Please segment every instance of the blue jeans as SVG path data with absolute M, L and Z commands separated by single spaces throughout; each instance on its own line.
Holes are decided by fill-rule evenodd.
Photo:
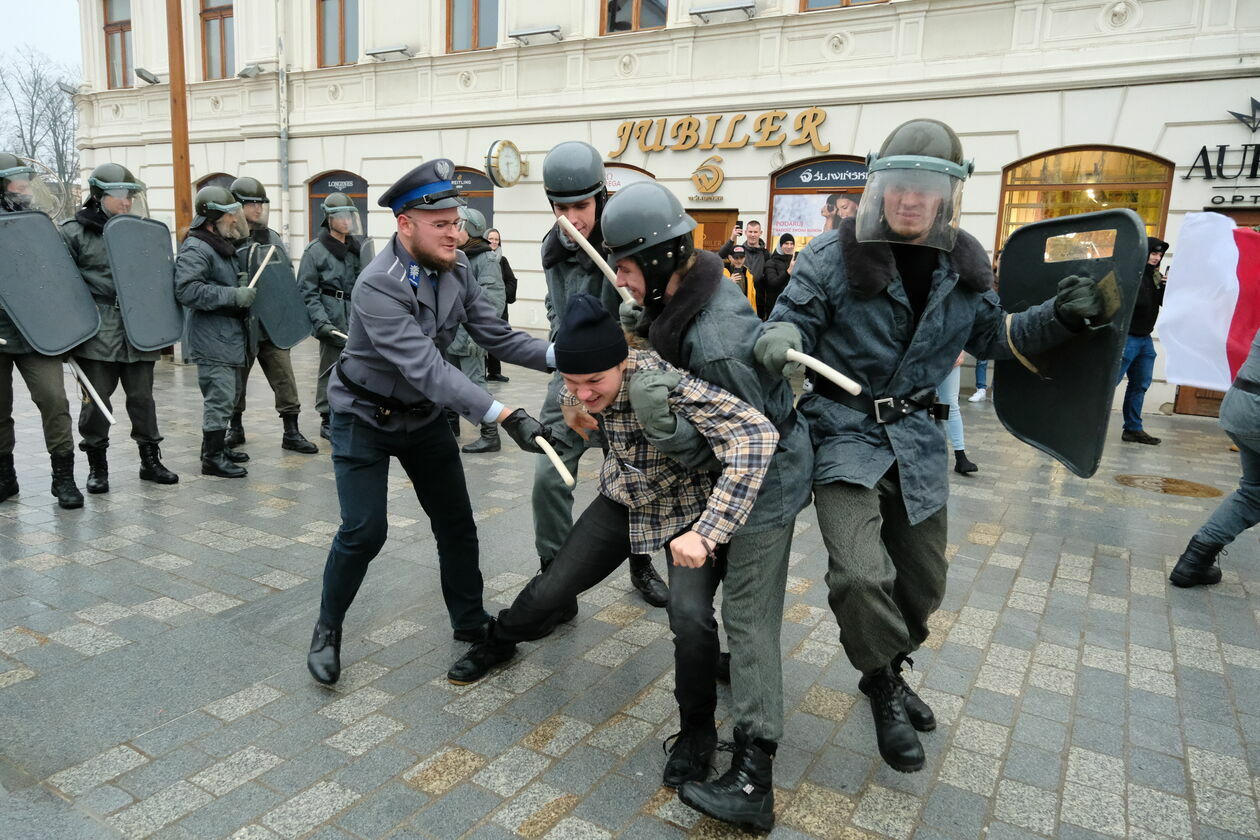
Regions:
M 987 377 L 989 360 L 977 360 L 975 363 L 975 385 L 976 389 L 987 389 Z
M 954 450 L 964 450 L 965 446 L 963 422 L 959 408 L 959 398 L 961 374 L 961 367 L 956 365 L 938 388 L 938 401 L 947 404 L 949 408 L 949 418 L 946 422 L 946 428 L 948 439 Z
M 456 441 L 441 411 L 430 423 L 412 432 L 384 432 L 350 414 L 333 411 L 330 422 L 332 458 L 343 522 L 332 542 L 324 572 L 320 617 L 327 625 L 339 628 L 365 577 L 368 566 L 385 544 L 387 532 L 387 488 L 390 457 L 397 458 L 412 484 L 436 540 L 442 592 L 453 629 L 476 629 L 490 619 L 482 604 L 483 584 L 479 564 L 479 543 Z
M 1140 337 L 1131 335 L 1127 336 L 1120 373 L 1116 385 L 1127 376 L 1128 382 L 1123 403 L 1123 427 L 1125 431 L 1143 431 L 1141 416 L 1145 394 L 1151 384 L 1156 355 L 1152 338 L 1148 336 Z
M 1241 533 L 1260 522 L 1260 435 L 1242 435 L 1226 432 L 1238 446 L 1240 451 L 1242 474 L 1238 489 L 1224 500 L 1211 515 L 1196 535 L 1199 540 L 1214 545 L 1229 545 Z

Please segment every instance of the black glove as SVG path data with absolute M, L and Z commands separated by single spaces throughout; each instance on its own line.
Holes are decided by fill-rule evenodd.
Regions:
M 1104 301 L 1094 282 L 1088 277 L 1077 275 L 1071 275 L 1060 280 L 1054 304 L 1055 315 L 1064 326 L 1077 333 L 1088 325 L 1089 319 L 1100 320 L 1103 315 Z
M 542 454 L 542 450 L 534 442 L 534 437 L 541 437 L 554 447 L 558 442 L 552 430 L 532 417 L 522 408 L 518 408 L 500 423 L 503 428 L 512 438 L 519 448 L 524 451 L 536 454 Z
M 332 345 L 337 348 L 344 348 L 346 345 L 346 339 L 334 334 L 339 331 L 330 323 L 325 323 L 317 329 L 315 335 L 318 340 Z

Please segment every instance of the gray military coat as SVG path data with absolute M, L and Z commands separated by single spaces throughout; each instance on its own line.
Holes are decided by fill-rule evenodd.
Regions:
M 188 358 L 192 363 L 245 366 L 248 334 L 244 317 L 247 313 L 235 307 L 235 290 L 238 284 L 238 265 L 234 249 L 230 257 L 220 253 L 214 247 L 190 233 L 181 244 L 175 258 L 175 288 L 177 300 L 189 310 L 185 338 Z M 229 248 L 233 247 L 225 240 L 221 240 Z
M 325 240 L 326 233 L 308 245 L 303 254 L 297 275 L 314 331 L 328 324 L 343 334 L 348 330 L 353 288 L 361 268 L 359 253 L 333 240 L 331 246 Z M 330 250 L 340 244 L 345 258 L 340 258 Z M 337 292 L 342 293 L 341 299 L 336 296 Z
M 465 252 L 473 278 L 481 288 L 484 296 L 497 313 L 502 313 L 506 304 L 506 291 L 498 252 L 493 250 L 486 244 L 483 248 L 474 249 L 472 254 Z M 448 350 L 449 354 L 461 356 L 474 355 L 476 351 L 466 329 L 461 326 L 457 331 L 455 340 L 451 344 Z

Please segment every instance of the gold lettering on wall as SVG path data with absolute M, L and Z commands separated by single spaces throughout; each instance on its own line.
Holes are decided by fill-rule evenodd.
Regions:
M 699 120 L 693 116 L 688 116 L 675 122 L 669 136 L 676 141 L 669 149 L 674 150 L 687 150 L 693 148 L 698 142 L 698 132 L 700 124 Z
M 820 154 L 824 154 L 830 151 L 830 143 L 823 144 L 818 134 L 818 128 L 825 122 L 827 115 L 825 110 L 814 107 L 800 112 L 794 120 L 793 127 L 798 136 L 789 142 L 788 146 L 796 146 L 803 145 L 808 142 L 813 144 L 814 150 Z
M 767 148 L 812 144 L 815 153 L 824 154 L 830 151 L 830 144 L 822 141 L 819 130 L 828 117 L 825 109 L 813 107 L 798 112 L 791 121 L 793 137 L 784 132 L 789 113 L 777 108 L 758 114 L 751 120 L 751 135 L 747 130 L 741 131 L 741 124 L 749 117 L 747 113 L 707 115 L 702 118 L 693 115 L 671 118 L 628 120 L 621 122 L 616 129 L 617 149 L 609 154 L 609 159 L 616 159 L 625 153 L 633 142 L 643 152 L 730 149 L 745 148 L 755 136 L 754 147 Z M 722 141 L 714 143 L 720 135 Z M 725 122 L 725 131 L 720 127 Z
M 741 148 L 747 144 L 749 140 L 749 136 L 745 133 L 741 139 L 737 141 L 732 138 L 740 123 L 745 119 L 746 114 L 740 113 L 731 118 L 727 128 L 726 135 L 722 142 L 718 144 L 717 148 L 722 149 L 736 149 Z
M 787 111 L 776 110 L 767 112 L 760 115 L 754 120 L 754 131 L 758 131 L 760 135 L 754 146 L 759 147 L 776 147 L 782 144 L 786 138 L 781 131 L 781 121 L 787 117 Z

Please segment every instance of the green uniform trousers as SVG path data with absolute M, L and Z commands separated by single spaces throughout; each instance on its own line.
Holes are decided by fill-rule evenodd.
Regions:
M 261 367 L 274 394 L 276 411 L 281 416 L 299 414 L 301 406 L 289 351 L 277 347 L 265 338 L 259 341 L 257 354 L 253 356 L 247 355 L 246 365 L 239 369 L 240 380 L 234 408 L 235 413 L 243 414 L 246 408 L 246 387 L 250 373 L 256 359 Z
M 203 431 L 209 432 L 228 429 L 237 399 L 237 390 L 242 381 L 241 369 L 235 366 L 219 364 L 198 364 L 198 382 L 203 398 Z
M 158 430 L 155 401 L 153 396 L 155 363 L 151 361 L 123 362 L 78 358 L 78 363 L 104 403 L 107 410 L 113 411 L 111 397 L 121 382 L 125 395 L 125 407 L 131 423 L 131 438 L 138 443 L 160 443 L 163 439 Z M 78 427 L 81 440 L 80 447 L 84 452 L 109 446 L 109 422 L 94 401 L 87 401 L 80 409 Z
M 321 416 L 331 414 L 327 398 L 327 387 L 330 375 L 330 369 L 338 360 L 342 351 L 342 347 L 330 342 L 321 341 L 318 368 L 315 404 L 316 410 Z
M 66 393 L 61 358 L 46 356 L 38 353 L 12 354 L 0 352 L 0 455 L 10 455 L 14 453 L 15 439 L 13 413 L 13 371 L 16 367 L 41 415 L 45 444 L 50 455 L 60 455 L 73 451 L 69 403 Z

